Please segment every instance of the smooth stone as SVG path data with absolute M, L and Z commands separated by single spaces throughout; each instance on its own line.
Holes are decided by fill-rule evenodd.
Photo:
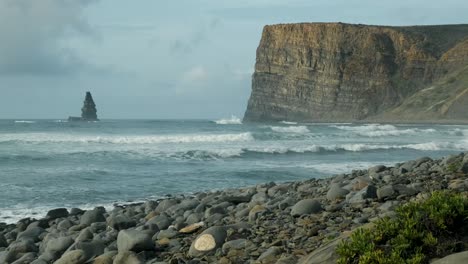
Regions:
M 222 252 L 225 254 L 232 250 L 241 250 L 254 245 L 253 244 L 253 243 L 246 239 L 235 239 L 237 240 L 232 240 L 227 242 L 223 244 L 222 248 Z
M 10 252 L 16 256 L 20 253 L 37 252 L 38 252 L 38 248 L 34 243 L 32 240 L 18 240 L 14 242 L 13 242 L 9 245 L 8 250 Z
M 43 228 L 39 227 L 34 227 L 29 229 L 28 229 L 18 234 L 16 241 L 17 240 L 31 240 L 35 242 L 39 241 L 39 236 L 46 231 Z
M 71 216 L 80 215 L 84 213 L 85 211 L 81 209 L 77 208 L 72 208 L 70 211 L 69 215 Z
M 192 243 L 190 248 L 188 254 L 193 257 L 199 257 L 209 253 L 217 249 L 218 248 L 222 247 L 227 236 L 226 228 L 219 226 L 214 226 L 207 229 L 198 236 L 196 238 Z
M 99 222 L 106 222 L 106 219 L 103 214 L 102 210 L 97 209 L 94 209 L 92 210 L 87 211 L 81 216 L 80 220 L 80 224 L 83 225 L 88 226 L 94 223 Z
M 9 244 L 8 243 L 4 235 L 0 233 L 0 248 L 3 247 L 8 247 Z
M 330 187 L 330 188 L 326 195 L 327 199 L 331 201 L 334 201 L 338 199 L 342 199 L 346 197 L 346 196 L 349 192 L 349 190 L 343 189 L 340 184 L 332 184 Z
M 151 226 L 156 225 L 159 230 L 163 230 L 168 228 L 172 223 L 173 220 L 165 215 L 163 213 L 152 218 L 146 222 L 146 225 Z
M 134 252 L 130 251 L 126 251 L 124 252 L 120 252 L 116 255 L 114 259 L 113 264 L 142 264 L 145 262 Z
M 179 203 L 178 202 L 177 200 L 170 199 L 172 200 L 164 200 L 160 202 L 154 211 L 158 213 L 160 213 L 164 212 L 169 208 Z
M 64 254 L 61 258 L 54 262 L 54 264 L 82 264 L 86 263 L 88 259 L 86 258 L 85 253 L 84 251 L 80 250 L 73 250 Z
M 171 239 L 172 238 L 177 236 L 178 234 L 179 233 L 175 230 L 171 228 L 170 228 L 166 230 L 162 230 L 157 234 L 156 238 L 159 240 L 165 238 Z
M 66 251 L 74 242 L 74 240 L 70 237 L 61 237 L 53 239 L 52 239 L 48 241 L 46 246 L 45 251 L 52 252 L 55 254 L 60 254 Z
M 25 254 L 15 261 L 10 264 L 27 264 L 31 263 L 35 258 L 36 260 L 37 255 L 36 253 L 30 252 Z
M 89 227 L 82 229 L 79 234 L 75 240 L 76 242 L 81 241 L 89 240 L 93 238 L 93 233 L 91 232 Z
M 123 214 L 118 214 L 120 215 L 117 215 L 109 217 L 108 222 L 108 226 L 109 226 L 116 230 L 129 229 L 127 228 L 135 227 L 137 223 L 136 222 L 136 221 L 127 216 Z
M 104 253 L 105 245 L 103 241 L 95 240 L 91 240 L 93 241 L 82 241 L 75 243 L 74 247 L 79 250 L 83 250 L 87 259 L 91 259 Z
M 292 207 L 290 215 L 295 216 L 299 216 L 307 214 L 315 214 L 321 212 L 323 209 L 321 204 L 319 201 L 312 199 L 305 199 L 298 202 Z
M 261 205 L 256 205 L 249 211 L 248 218 L 249 222 L 253 222 L 256 221 L 256 220 L 260 214 L 266 212 L 267 209 L 263 206 Z
M 131 251 L 138 252 L 148 250 L 154 250 L 155 245 L 151 238 L 151 236 L 147 233 L 142 231 L 132 230 L 122 230 L 118 233 L 117 242 L 118 252 L 127 251 Z
M 468 263 L 468 251 L 464 251 L 462 252 L 461 252 L 449 255 L 443 258 L 437 260 L 433 262 L 430 263 L 433 264 L 457 264 Z
M 271 247 L 261 254 L 257 260 L 257 262 L 264 263 L 273 263 L 278 259 L 277 256 L 278 255 L 281 253 L 281 249 L 278 247 Z
M 61 221 L 57 224 L 57 229 L 66 230 L 67 230 L 73 226 L 73 224 L 69 219 L 65 219 Z
M 204 222 L 198 222 L 185 227 L 179 230 L 179 233 L 186 234 L 194 233 L 195 232 L 206 225 L 205 224 Z
M 376 191 L 377 191 L 376 187 L 372 185 L 369 185 L 359 191 L 351 197 L 348 201 L 350 203 L 362 203 L 366 201 L 366 199 L 373 199 L 377 198 L 377 194 Z
M 382 200 L 384 199 L 393 197 L 395 195 L 395 191 L 392 185 L 388 185 L 377 189 L 376 194 L 378 199 Z
M 58 209 L 54 209 L 47 212 L 46 217 L 47 219 L 52 220 L 59 218 L 68 217 L 69 213 L 67 209 L 65 208 L 56 208 Z

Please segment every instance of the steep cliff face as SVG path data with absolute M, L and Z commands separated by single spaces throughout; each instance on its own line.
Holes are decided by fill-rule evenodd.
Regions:
M 244 119 L 248 121 L 267 121 L 280 120 L 303 121 L 342 121 L 371 120 L 378 121 L 411 120 L 468 119 L 466 103 L 468 102 L 468 81 L 466 77 L 468 72 L 468 25 L 396 27 L 354 25 L 337 23 L 309 23 L 265 26 L 258 50 L 252 84 L 252 92 Z

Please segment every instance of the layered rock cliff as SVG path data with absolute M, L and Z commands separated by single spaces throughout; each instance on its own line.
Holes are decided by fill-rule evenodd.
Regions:
M 371 26 L 336 23 L 305 23 L 265 26 L 257 53 L 255 71 L 252 82 L 252 92 L 244 119 L 248 121 L 270 121 L 279 120 L 302 121 L 413 121 L 468 120 L 468 25 L 417 26 L 405 27 Z

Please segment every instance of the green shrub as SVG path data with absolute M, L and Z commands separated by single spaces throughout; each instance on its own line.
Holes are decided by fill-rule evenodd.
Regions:
M 468 236 L 467 228 L 468 220 L 468 199 L 465 195 L 443 191 L 431 193 L 431 197 L 424 201 L 407 203 L 396 210 L 396 217 L 391 219 L 387 217 L 378 220 L 372 229 L 357 229 L 348 241 L 344 241 L 337 247 L 337 252 L 340 256 L 339 263 L 343 264 L 348 263 L 352 264 L 356 263 L 369 264 L 377 263 L 388 264 L 397 264 L 406 263 L 410 264 L 427 263 L 431 258 L 444 256 L 463 249 L 463 239 Z

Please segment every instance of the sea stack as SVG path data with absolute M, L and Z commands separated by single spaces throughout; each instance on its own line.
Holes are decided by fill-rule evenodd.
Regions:
M 96 106 L 92 97 L 91 93 L 88 91 L 87 93 L 86 91 L 86 96 L 84 102 L 84 104 L 82 108 L 82 114 L 81 116 L 83 120 L 90 121 L 98 121 L 97 114 Z
M 85 99 L 83 104 L 81 117 L 69 117 L 69 121 L 100 121 L 97 117 L 97 112 L 95 103 L 89 90 L 86 94 Z

